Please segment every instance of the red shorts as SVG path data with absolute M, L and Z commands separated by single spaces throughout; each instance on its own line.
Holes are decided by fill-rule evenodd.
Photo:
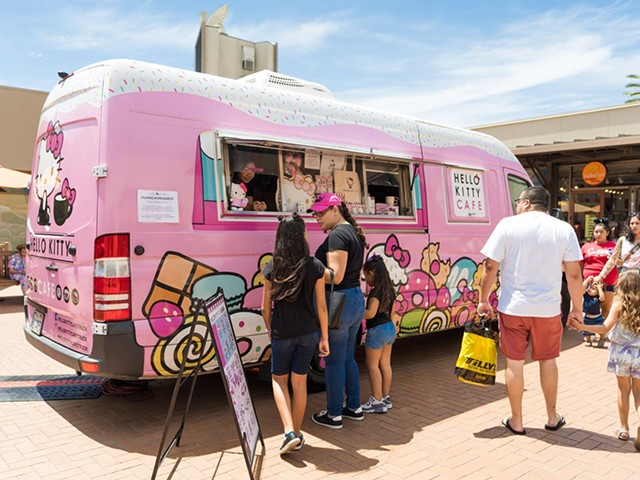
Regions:
M 500 346 L 501 352 L 508 358 L 514 360 L 525 360 L 529 340 L 531 340 L 532 349 L 531 358 L 536 361 L 553 359 L 559 356 L 561 348 L 562 336 L 564 329 L 561 320 L 561 315 L 550 317 L 526 317 L 510 315 L 499 312 Z

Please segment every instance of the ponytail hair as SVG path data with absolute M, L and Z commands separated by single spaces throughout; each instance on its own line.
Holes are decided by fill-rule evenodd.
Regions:
M 366 237 L 363 230 L 356 221 L 351 215 L 349 210 L 344 201 L 338 208 L 340 213 L 345 220 L 355 229 L 357 235 L 363 244 L 364 248 L 368 249 L 369 245 L 366 240 Z
M 373 285 L 378 293 L 380 303 L 378 312 L 389 312 L 395 299 L 395 291 L 387 268 L 382 257 L 378 255 L 373 255 L 363 264 L 363 272 L 373 272 Z

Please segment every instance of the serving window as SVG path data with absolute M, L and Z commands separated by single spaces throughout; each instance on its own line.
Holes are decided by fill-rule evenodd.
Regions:
M 226 210 L 233 213 L 246 212 L 306 212 L 318 193 L 333 192 L 343 199 L 353 215 L 413 216 L 415 209 L 411 186 L 411 165 L 407 160 L 328 149 L 277 144 L 271 142 L 231 141 L 223 139 L 221 143 L 224 166 L 225 204 Z

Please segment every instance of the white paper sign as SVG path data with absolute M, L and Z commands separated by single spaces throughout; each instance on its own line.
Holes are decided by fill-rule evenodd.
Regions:
M 475 170 L 452 168 L 449 170 L 452 199 L 452 209 L 454 217 L 477 218 L 486 218 L 486 208 L 484 182 L 484 172 Z
M 142 223 L 179 223 L 178 191 L 162 191 L 138 190 L 138 200 L 137 204 L 138 210 L 138 221 Z
M 345 163 L 345 156 L 343 155 L 323 153 L 320 168 L 320 175 L 328 175 L 332 174 L 334 170 L 343 170 Z
M 320 170 L 320 152 L 313 150 L 307 150 L 305 157 L 305 170 Z

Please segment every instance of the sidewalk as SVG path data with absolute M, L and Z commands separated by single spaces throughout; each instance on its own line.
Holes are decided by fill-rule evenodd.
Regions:
M 453 370 L 462 332 L 452 331 L 399 341 L 394 349 L 393 409 L 388 414 L 367 416 L 364 422 L 345 422 L 343 430 L 333 431 L 306 421 L 304 427 L 307 446 L 281 459 L 277 452 L 282 438 L 280 422 L 272 399 L 270 385 L 248 373 L 248 380 L 267 448 L 259 479 L 333 478 L 338 479 L 474 479 L 627 479 L 639 478 L 640 453 L 635 453 L 632 442 L 622 442 L 611 436 L 617 425 L 615 376 L 606 373 L 607 350 L 583 347 L 578 332 L 566 332 L 560 364 L 559 410 L 567 417 L 567 426 L 556 432 L 544 431 L 544 404 L 539 384 L 537 363 L 527 363 L 524 406 L 527 436 L 511 436 L 499 422 L 509 411 L 504 384 L 503 358 L 499 360 L 498 386 L 484 388 L 464 384 L 454 379 Z M 150 479 L 173 387 L 173 381 L 155 381 L 150 384 L 155 396 L 143 402 L 103 395 L 94 400 L 37 401 L 0 403 L 0 479 Z M 200 377 L 180 447 L 174 448 L 161 467 L 159 479 L 248 479 L 231 412 L 218 374 Z M 0 376 L 74 374 L 29 346 L 22 335 L 22 297 L 0 301 L 0 321 L 5 341 L 0 358 Z M 309 395 L 308 416 L 324 407 L 324 393 Z M 365 371 L 362 367 L 362 399 L 368 398 L 369 390 Z M 181 419 L 177 408 L 174 419 Z

